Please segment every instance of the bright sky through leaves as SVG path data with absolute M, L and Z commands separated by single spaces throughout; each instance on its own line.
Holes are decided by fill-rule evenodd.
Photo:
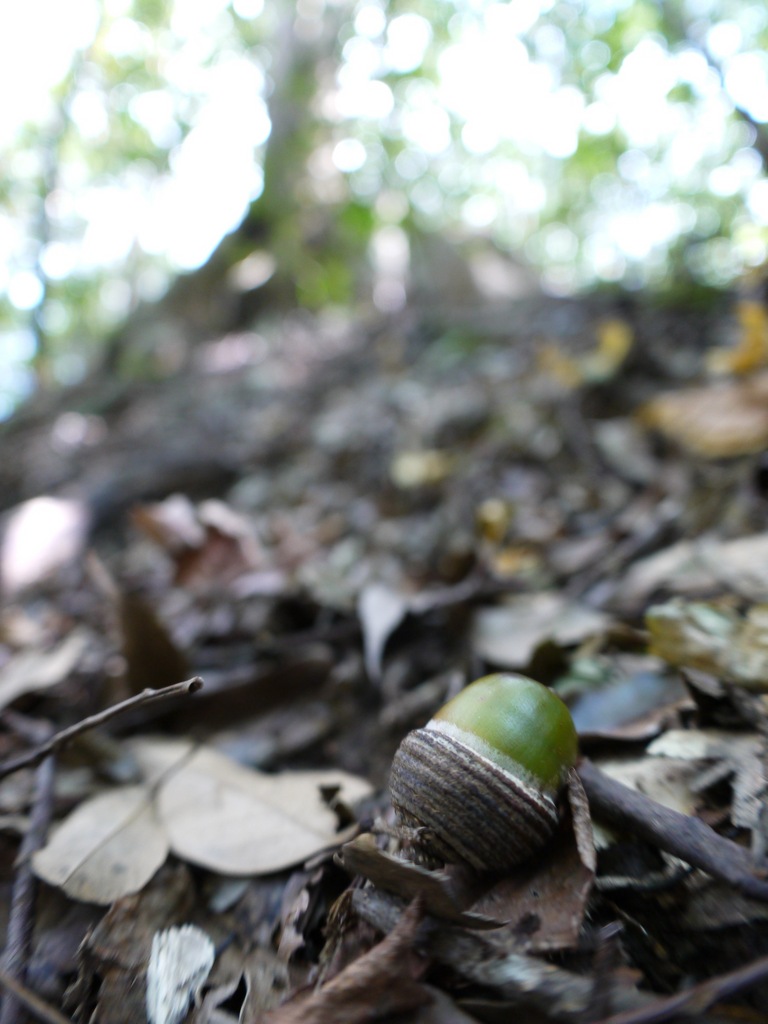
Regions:
M 381 139 L 395 140 L 400 149 L 392 164 L 411 207 L 436 228 L 460 221 L 543 268 L 545 285 L 564 294 L 586 284 L 627 279 L 639 286 L 664 276 L 670 247 L 693 231 L 706 242 L 693 257 L 693 276 L 717 285 L 767 258 L 768 186 L 746 125 L 728 120 L 735 101 L 756 122 L 768 121 L 768 57 L 758 44 L 768 27 L 768 8 L 719 0 L 690 0 L 681 6 L 695 41 L 673 44 L 653 29 L 647 9 L 624 0 L 603 0 L 586 8 L 543 0 L 458 0 L 441 6 L 439 27 L 414 9 L 389 13 L 381 0 L 361 0 L 353 7 L 334 87 L 321 102 L 336 141 L 310 165 L 321 189 L 323 175 L 345 178 L 353 199 L 397 211 Z M 171 273 L 201 265 L 225 233 L 235 228 L 262 187 L 260 160 L 270 130 L 264 64 L 239 36 L 233 16 L 254 20 L 265 15 L 262 0 L 171 1 L 167 24 L 154 29 L 134 19 L 130 0 L 31 0 L 0 6 L 0 79 L 7 101 L 0 110 L 0 144 L 9 193 L 0 207 L 0 297 L 21 313 L 40 301 L 40 270 L 53 282 L 107 275 L 97 298 L 106 324 L 125 314 L 134 288 L 141 298 L 160 292 Z M 52 230 L 35 263 L 34 190 L 24 183 L 41 177 L 41 141 L 59 131 L 62 116 L 70 119 L 79 146 L 70 143 L 45 206 Z M 115 111 L 124 113 L 156 153 L 129 155 L 119 169 L 110 164 Z M 158 84 L 109 84 L 99 69 L 110 62 L 150 69 Z M 52 306 L 48 311 L 52 332 L 66 333 L 68 310 Z M 77 60 L 84 60 L 71 93 L 62 101 L 61 84 Z M 613 50 L 601 37 L 624 17 L 626 24 Z M 323 3 L 303 3 L 308 23 L 323 16 Z M 728 249 L 706 241 L 720 231 L 730 233 Z M 716 202 L 727 205 L 728 224 Z M 611 166 L 615 147 L 625 148 Z
M 560 84 L 548 66 L 531 58 L 520 36 L 535 28 L 538 17 L 552 5 L 546 0 L 484 5 L 485 14 L 439 55 L 439 86 L 416 94 L 402 118 L 408 142 L 434 155 L 448 149 L 450 138 L 449 110 L 463 122 L 462 141 L 470 153 L 484 155 L 511 140 L 525 153 L 567 158 L 575 152 L 581 128 L 600 136 L 620 124 L 631 146 L 644 147 L 666 142 L 668 174 L 683 173 L 717 142 L 724 101 L 704 57 L 689 50 L 673 56 L 655 39 L 642 40 L 617 71 L 596 84 L 597 100 L 588 106 L 578 87 Z M 202 263 L 224 233 L 236 226 L 261 184 L 253 153 L 267 138 L 269 126 L 263 101 L 257 118 L 243 116 L 244 98 L 258 99 L 264 88 L 261 73 L 247 57 L 222 54 L 212 67 L 204 67 L 212 48 L 200 40 L 228 4 L 222 0 L 199 4 L 176 3 L 173 25 L 196 44 L 167 61 L 168 84 L 202 91 L 204 99 L 192 130 L 179 145 L 172 101 L 160 89 L 137 96 L 130 112 L 160 147 L 172 146 L 170 174 L 154 187 L 99 189 L 99 195 L 81 201 L 89 222 L 78 259 L 53 250 L 46 269 L 54 277 L 88 265 L 119 264 L 136 241 L 146 252 L 165 255 L 172 266 L 186 270 Z M 0 111 L 0 142 L 13 147 L 24 123 L 45 121 L 51 114 L 50 93 L 65 74 L 78 49 L 90 46 L 98 26 L 98 4 L 91 0 L 31 0 L 26 5 L 4 5 L 0 15 L 0 69 L 4 94 L 16 97 Z M 426 19 L 412 12 L 393 18 L 387 27 L 378 3 L 360 4 L 355 24 L 360 34 L 348 45 L 335 106 L 342 117 L 385 118 L 394 103 L 389 87 L 377 79 L 383 65 L 400 73 L 418 68 L 433 34 Z M 732 53 L 741 33 L 733 22 L 724 22 L 710 32 L 713 49 L 734 59 L 725 80 L 733 94 L 751 107 L 754 116 L 768 118 L 768 57 Z M 636 258 L 683 227 L 671 216 L 666 232 L 644 210 L 636 217 L 629 210 L 603 225 L 606 239 L 618 245 L 631 222 L 633 237 L 627 253 Z M 95 95 L 80 94 L 70 111 L 82 136 L 98 140 L 105 127 L 103 107 Z M 680 81 L 688 84 L 707 101 L 701 120 L 709 120 L 708 138 L 699 124 L 686 124 L 686 111 L 668 103 L 668 92 Z M 756 161 L 743 161 L 712 178 L 713 191 L 735 193 L 756 181 Z M 117 54 L 142 48 L 142 33 L 134 20 L 117 20 L 107 38 Z M 362 144 L 351 138 L 337 145 L 332 158 L 342 173 L 357 169 L 364 158 Z M 539 32 L 538 47 L 555 60 L 568 44 L 561 30 L 550 27 Z M 34 303 L 34 289 L 20 271 L 12 296 L 19 309 Z M 536 210 L 545 200 L 532 175 L 523 185 L 522 204 Z M 768 211 L 758 188 L 755 213 L 761 220 Z M 259 4 L 238 4 L 245 14 L 258 13 Z M 594 53 L 598 62 L 609 57 L 606 49 Z M 478 219 L 486 222 L 491 210 L 485 206 Z M 470 222 L 478 205 L 468 204 Z

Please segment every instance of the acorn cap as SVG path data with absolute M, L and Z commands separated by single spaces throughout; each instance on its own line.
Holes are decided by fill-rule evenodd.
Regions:
M 565 704 L 549 689 L 522 675 L 496 674 L 477 680 L 442 708 L 426 726 L 406 735 L 393 759 L 390 784 L 393 805 L 401 823 L 412 831 L 410 838 L 417 858 L 427 862 L 464 862 L 481 871 L 504 871 L 527 859 L 547 844 L 557 829 L 559 819 L 556 798 L 566 774 L 577 758 L 577 733 Z

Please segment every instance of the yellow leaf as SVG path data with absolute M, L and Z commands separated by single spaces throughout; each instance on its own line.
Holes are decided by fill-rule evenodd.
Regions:
M 743 299 L 737 304 L 736 314 L 740 330 L 739 338 L 736 347 L 718 348 L 711 351 L 708 356 L 707 363 L 709 371 L 716 374 L 747 374 L 765 365 L 768 361 L 768 312 L 763 304 L 754 300 Z
M 615 317 L 601 321 L 596 328 L 597 345 L 591 351 L 576 357 L 566 354 L 555 343 L 546 343 L 541 346 L 538 355 L 539 367 L 566 388 L 572 390 L 584 384 L 600 383 L 612 379 L 621 367 L 633 344 L 633 332 L 629 325 Z

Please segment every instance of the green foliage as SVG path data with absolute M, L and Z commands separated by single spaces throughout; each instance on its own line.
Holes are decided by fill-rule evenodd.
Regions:
M 205 244 L 181 241 L 215 203 L 223 206 L 218 239 L 242 224 L 214 253 L 223 288 L 228 269 L 257 249 L 273 255 L 284 297 L 310 306 L 370 300 L 380 233 L 397 229 L 416 244 L 418 231 L 478 237 L 535 265 L 547 286 L 562 293 L 597 284 L 663 288 L 684 282 L 721 286 L 768 257 L 768 190 L 759 153 L 767 151 L 768 81 L 756 81 L 752 97 L 738 93 L 738 76 L 747 66 L 757 75 L 768 40 L 768 9 L 729 0 L 710 0 L 705 19 L 693 5 L 656 4 L 645 0 L 566 1 L 528 5 L 456 0 L 348 0 L 301 8 L 287 0 L 262 5 L 211 0 L 198 8 L 178 0 L 103 3 L 89 42 L 71 50 L 68 70 L 52 81 L 47 101 L 19 121 L 1 156 L 7 171 L 0 181 L 0 220 L 14 227 L 0 309 L 1 329 L 31 332 L 38 366 L 48 361 L 52 377 L 73 375 L 71 353 L 85 345 L 92 350 L 139 301 L 154 298 L 177 272 L 205 261 Z M 193 173 L 210 160 L 209 178 Z M 227 177 L 236 164 L 241 179 Z

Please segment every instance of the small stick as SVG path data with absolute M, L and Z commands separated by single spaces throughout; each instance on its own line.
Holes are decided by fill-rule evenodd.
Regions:
M 763 957 L 745 966 L 728 973 L 717 976 L 675 995 L 658 999 L 646 1007 L 619 1013 L 601 1020 L 597 1024 L 661 1024 L 679 1016 L 698 1017 L 714 1005 L 731 996 L 746 990 L 768 978 L 768 957 Z
M 684 861 L 733 886 L 745 894 L 759 900 L 768 901 L 768 881 L 754 873 L 754 861 L 749 851 L 720 835 L 699 819 L 682 814 L 663 805 L 609 777 L 584 757 L 577 768 L 592 811 L 595 816 L 644 839 Z
M 613 976 L 619 962 L 619 937 L 622 931 L 622 924 L 615 921 L 599 929 L 593 963 L 593 982 L 590 1003 L 585 1018 L 591 1021 L 598 1020 L 610 1014 L 614 984 Z
M 36 889 L 36 880 L 31 868 L 31 856 L 45 841 L 53 810 L 53 796 L 55 776 L 55 757 L 48 757 L 37 768 L 35 780 L 35 791 L 29 827 L 19 850 L 17 871 L 13 882 L 5 948 L 1 965 L 9 975 L 20 983 L 25 983 L 34 926 L 34 912 Z M 20 1017 L 20 1000 L 9 990 L 2 1001 L 0 1013 L 0 1024 L 14 1024 Z
M 66 1017 L 22 984 L 0 968 L 0 987 L 4 987 L 20 1003 L 37 1019 L 47 1024 L 72 1024 L 71 1018 Z
M 199 677 L 195 677 L 160 689 L 147 688 L 140 693 L 58 732 L 48 740 L 29 751 L 0 763 L 0 779 L 22 768 L 34 766 L 81 734 L 91 729 L 102 725 L 114 718 L 138 706 L 172 697 L 193 694 L 202 688 L 203 680 Z

